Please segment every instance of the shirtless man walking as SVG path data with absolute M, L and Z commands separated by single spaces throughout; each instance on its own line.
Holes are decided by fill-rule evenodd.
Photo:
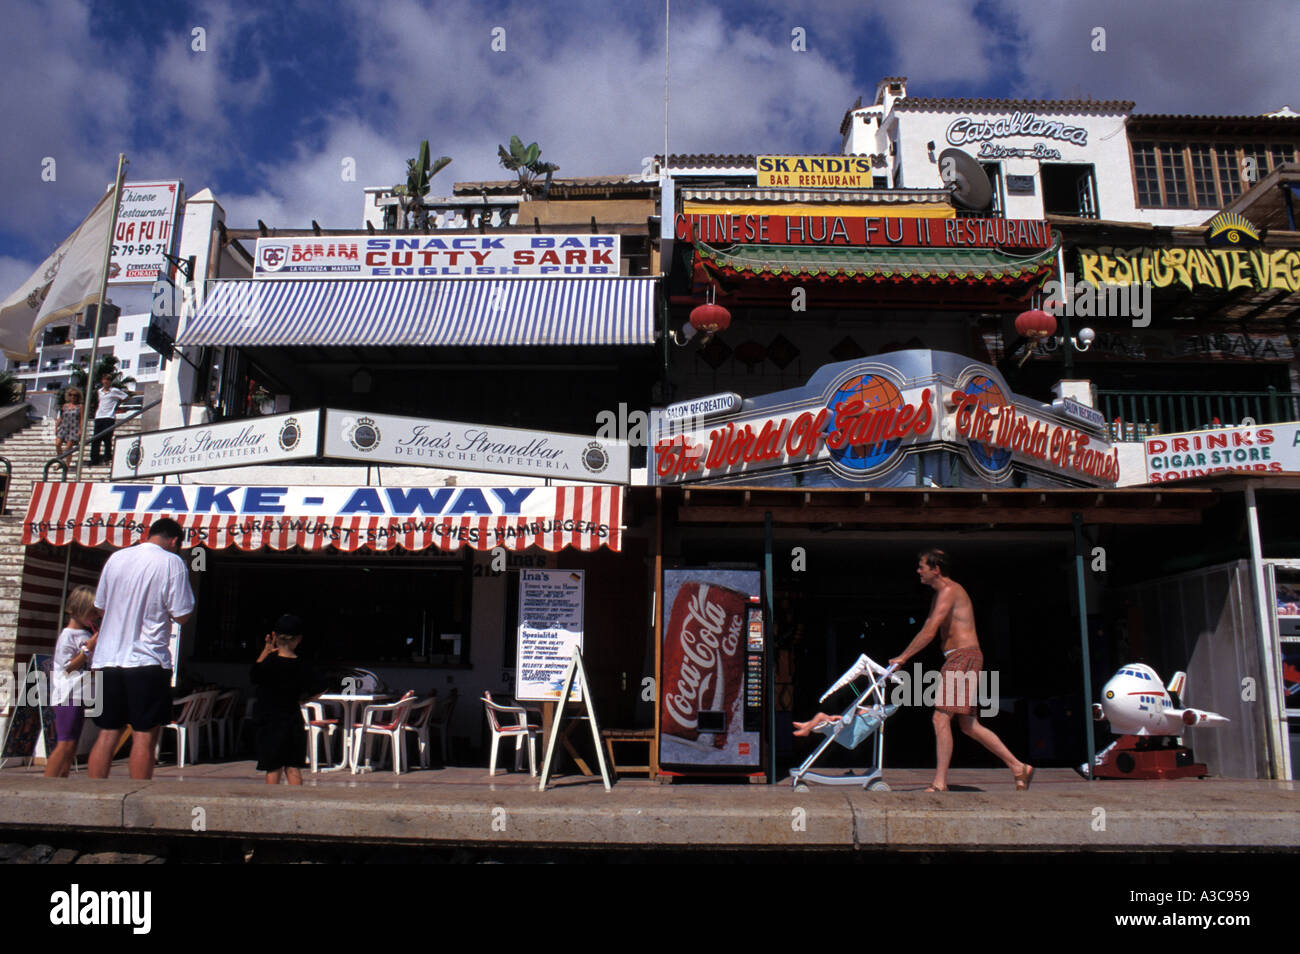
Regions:
M 1016 759 L 994 732 L 979 724 L 974 690 L 983 661 L 975 628 L 972 602 L 965 589 L 947 576 L 948 557 L 942 550 L 932 549 L 920 555 L 917 572 L 920 582 L 936 591 L 929 616 L 923 627 L 901 655 L 891 659 L 890 663 L 900 668 L 939 635 L 945 656 L 933 721 L 936 738 L 937 764 L 934 780 L 927 792 L 947 791 L 947 774 L 953 750 L 952 721 L 954 715 L 961 730 L 1003 761 L 1012 772 L 1017 792 L 1026 790 L 1033 778 L 1034 768 Z

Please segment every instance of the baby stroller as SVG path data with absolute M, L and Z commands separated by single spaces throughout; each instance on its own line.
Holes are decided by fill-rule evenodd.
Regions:
M 808 791 L 807 782 L 829 785 L 856 785 L 874 791 L 890 791 L 889 787 L 882 778 L 884 743 L 884 723 L 896 710 L 897 706 L 887 703 L 885 687 L 887 681 L 902 682 L 891 667 L 882 667 L 863 654 L 818 701 L 823 702 L 834 693 L 855 679 L 865 675 L 870 677 L 869 685 L 857 695 L 838 721 L 824 723 L 814 730 L 826 737 L 799 767 L 791 770 L 794 791 Z M 811 771 L 811 767 L 833 741 L 848 749 L 853 749 L 869 738 L 873 738 L 872 760 L 864 774 L 827 775 Z

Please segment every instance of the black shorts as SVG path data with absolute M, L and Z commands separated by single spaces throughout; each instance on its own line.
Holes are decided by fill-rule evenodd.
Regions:
M 99 671 L 103 673 L 101 713 L 93 718 L 94 723 L 102 730 L 119 730 L 129 724 L 134 731 L 147 732 L 171 721 L 172 698 L 171 685 L 172 671 L 159 666 L 126 668 L 106 667 Z
M 306 768 L 306 728 L 301 716 L 296 714 L 292 717 L 278 716 L 258 721 L 255 725 L 255 747 L 258 760 L 256 771 L 271 772 L 287 768 Z

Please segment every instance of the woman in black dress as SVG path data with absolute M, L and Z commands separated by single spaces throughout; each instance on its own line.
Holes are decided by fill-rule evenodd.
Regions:
M 295 654 L 302 639 L 302 622 L 298 617 L 286 614 L 278 620 L 272 633 L 268 634 L 260 654 L 251 671 L 251 680 L 256 689 L 254 720 L 256 731 L 257 770 L 266 772 L 266 783 L 279 784 L 282 772 L 290 785 L 302 785 L 302 769 L 306 766 L 304 728 L 300 707 L 302 700 L 317 691 L 317 681 L 306 662 Z

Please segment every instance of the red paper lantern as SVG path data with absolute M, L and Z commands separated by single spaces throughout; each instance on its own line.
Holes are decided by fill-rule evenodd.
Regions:
M 1049 337 L 1055 334 L 1057 329 L 1057 322 L 1054 316 L 1041 310 L 1033 309 L 1021 313 L 1015 320 L 1015 327 L 1018 334 L 1033 341 Z
M 726 330 L 729 326 L 731 321 L 731 313 L 725 308 L 713 303 L 705 303 L 693 309 L 689 318 L 690 323 L 696 330 L 709 335 Z

